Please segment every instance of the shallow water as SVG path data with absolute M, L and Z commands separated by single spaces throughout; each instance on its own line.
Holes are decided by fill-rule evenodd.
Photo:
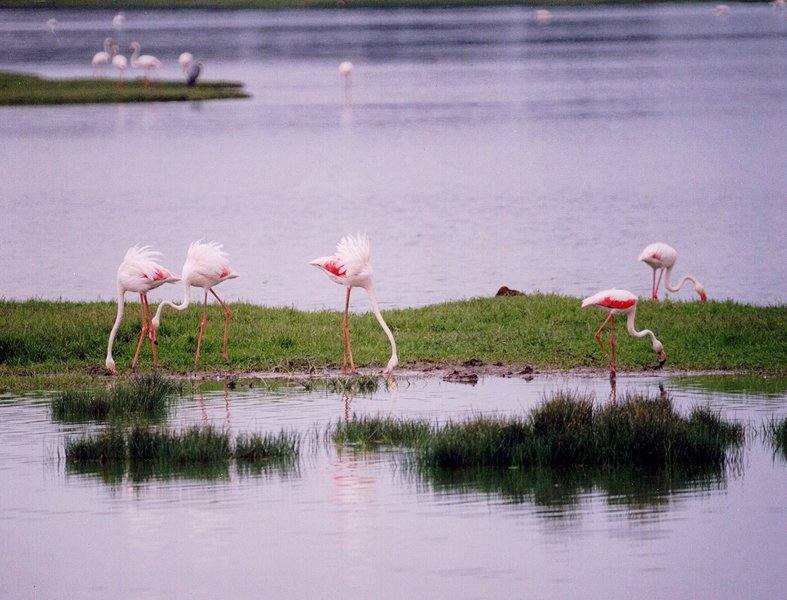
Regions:
M 188 241 L 203 236 L 223 241 L 242 277 L 221 286 L 228 298 L 305 308 L 339 307 L 341 293 L 305 261 L 329 252 L 340 234 L 365 229 L 372 237 L 378 291 L 384 306 L 404 306 L 493 293 L 499 285 L 583 295 L 616 285 L 647 295 L 651 271 L 635 259 L 644 244 L 660 239 L 672 243 L 680 253 L 677 271 L 697 274 L 712 296 L 765 304 L 786 301 L 787 277 L 783 256 L 787 190 L 785 129 L 787 110 L 787 18 L 764 5 L 733 5 L 731 18 L 714 18 L 712 6 L 668 6 L 555 9 L 549 26 L 537 25 L 530 9 L 351 11 L 130 12 L 120 40 L 124 50 L 133 38 L 166 62 L 161 76 L 177 77 L 176 56 L 186 49 L 205 59 L 207 77 L 243 80 L 254 97 L 246 102 L 0 109 L 0 156 L 4 185 L 0 207 L 8 224 L 0 245 L 4 297 L 113 298 L 115 270 L 126 247 L 141 240 L 163 250 L 169 267 L 178 269 Z M 0 67 L 58 76 L 90 74 L 89 59 L 108 33 L 112 11 L 2 11 L 0 21 Z M 346 58 L 355 62 L 352 109 L 343 109 L 337 64 Z M 52 15 L 61 22 L 56 39 L 43 24 Z M 172 289 L 155 292 L 156 299 L 180 295 Z
M 422 478 L 403 467 L 398 451 L 360 454 L 321 443 L 307 444 L 296 468 L 256 472 L 217 468 L 206 472 L 142 474 L 75 473 L 58 460 L 65 437 L 94 426 L 52 423 L 44 395 L 0 401 L 0 550 L 4 559 L 0 588 L 8 597 L 125 597 L 314 596 L 408 597 L 567 597 L 579 594 L 591 598 L 678 597 L 707 598 L 778 597 L 787 581 L 783 537 L 787 521 L 787 463 L 755 436 L 750 436 L 740 463 L 717 473 L 678 477 L 639 477 L 623 471 L 606 474 L 489 472 Z M 286 387 L 271 391 L 256 388 L 217 389 L 209 384 L 178 401 L 170 421 L 175 427 L 207 422 L 233 432 L 293 429 L 307 433 L 350 414 L 384 414 L 441 419 L 485 413 L 510 414 L 535 406 L 548 391 L 567 388 L 595 393 L 599 402 L 607 399 L 610 385 L 603 379 L 538 377 L 533 380 L 484 378 L 475 387 L 429 379 L 398 380 L 395 387 L 352 397 L 321 391 L 309 393 Z M 661 383 L 682 412 L 697 404 L 709 404 L 729 418 L 755 426 L 787 411 L 784 382 L 760 394 L 755 385 L 726 378 L 683 379 L 621 377 L 617 392 L 644 391 L 657 394 Z M 708 388 L 734 388 L 733 392 L 706 392 Z

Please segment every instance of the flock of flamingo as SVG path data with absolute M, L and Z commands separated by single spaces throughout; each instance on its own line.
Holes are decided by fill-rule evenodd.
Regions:
M 146 338 L 150 340 L 153 366 L 157 367 L 157 331 L 161 322 L 163 310 L 168 307 L 181 311 L 190 307 L 191 287 L 202 288 L 204 296 L 203 314 L 200 322 L 194 364 L 199 368 L 202 343 L 208 318 L 208 297 L 211 293 L 222 307 L 224 315 L 222 358 L 228 362 L 229 325 L 232 313 L 228 305 L 219 297 L 214 288 L 224 281 L 238 277 L 221 245 L 215 242 L 194 241 L 189 247 L 180 277 L 159 263 L 160 254 L 147 246 L 136 245 L 128 249 L 117 271 L 117 314 L 109 336 L 105 366 L 112 373 L 116 373 L 116 365 L 112 355 L 115 338 L 124 315 L 125 293 L 139 293 L 141 308 L 141 328 L 131 368 L 135 370 Z M 345 300 L 342 324 L 343 344 L 342 371 L 346 373 L 355 372 L 349 327 L 349 307 L 352 288 L 362 288 L 367 292 L 373 313 L 390 342 L 391 356 L 382 374 L 390 375 L 399 363 L 394 336 L 380 312 L 373 285 L 369 238 L 364 234 L 344 236 L 338 243 L 334 254 L 316 258 L 308 263 L 323 271 L 331 280 L 345 287 Z M 636 295 L 626 290 L 608 288 L 582 300 L 582 308 L 593 306 L 608 314 L 593 336 L 601 351 L 609 359 L 610 379 L 616 376 L 616 350 L 614 334 L 615 316 L 626 315 L 628 333 L 635 337 L 650 337 L 653 350 L 658 356 L 660 367 L 666 360 L 666 352 L 662 343 L 650 329 L 636 330 L 634 322 L 638 299 Z M 704 287 L 696 278 L 687 275 L 673 286 L 671 277 L 677 258 L 676 250 L 664 242 L 649 244 L 638 258 L 653 268 L 652 299 L 657 301 L 663 275 L 667 291 L 678 292 L 686 282 L 692 282 L 701 302 L 705 302 L 707 297 Z M 179 304 L 168 301 L 161 302 L 152 317 L 147 293 L 163 285 L 183 281 L 185 295 Z M 605 327 L 609 327 L 609 354 L 602 343 L 602 333 Z

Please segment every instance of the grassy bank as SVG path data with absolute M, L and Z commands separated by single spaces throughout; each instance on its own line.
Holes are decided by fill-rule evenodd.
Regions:
M 561 369 L 584 367 L 604 368 L 605 364 L 591 336 L 603 317 L 598 311 L 580 309 L 578 298 L 550 295 L 530 295 L 517 297 L 474 299 L 415 308 L 386 311 L 385 315 L 397 339 L 402 366 L 420 363 L 455 363 L 476 359 L 486 364 L 497 363 Z M 761 307 L 725 302 L 642 302 L 637 314 L 638 326 L 652 328 L 664 343 L 668 354 L 667 369 L 729 369 L 784 373 L 787 368 L 787 306 Z M 1 301 L 0 306 L 0 375 L 81 372 L 104 365 L 107 337 L 115 316 L 115 303 L 101 302 Z M 307 312 L 286 308 L 269 308 L 247 304 L 233 304 L 229 365 L 220 360 L 222 321 L 220 309 L 212 305 L 202 353 L 203 370 L 305 370 L 340 365 L 342 342 L 339 312 Z M 159 357 L 162 368 L 184 372 L 192 368 L 201 311 L 197 308 L 180 313 L 168 312 L 159 332 Z M 384 366 L 390 352 L 387 340 L 371 314 L 353 315 L 350 323 L 356 364 Z M 618 327 L 618 362 L 621 370 L 641 369 L 656 362 L 648 341 L 628 337 L 621 323 Z M 119 369 L 128 371 L 139 330 L 138 305 L 130 304 L 115 345 L 115 359 Z M 140 362 L 144 369 L 151 363 L 148 345 Z
M 199 83 L 193 87 L 189 87 L 181 81 L 156 80 L 147 89 L 141 79 L 127 79 L 122 87 L 118 87 L 115 79 L 94 78 L 90 79 L 47 79 L 31 75 L 5 72 L 0 71 L 0 105 L 40 105 L 150 102 L 173 101 L 194 101 L 218 99 L 245 98 L 250 96 L 242 89 L 242 83 L 220 81 Z
M 421 469 L 514 468 L 546 467 L 550 468 L 587 467 L 600 468 L 625 466 L 646 470 L 669 468 L 689 469 L 699 466 L 724 466 L 730 450 L 740 447 L 743 441 L 742 425 L 725 422 L 706 407 L 694 408 L 687 417 L 677 413 L 668 399 L 633 396 L 619 402 L 596 406 L 590 397 L 569 393 L 558 393 L 526 415 L 499 417 L 482 416 L 463 421 L 431 425 L 421 420 L 365 417 L 335 424 L 331 437 L 338 444 L 371 447 L 378 445 L 415 447 L 417 464 Z

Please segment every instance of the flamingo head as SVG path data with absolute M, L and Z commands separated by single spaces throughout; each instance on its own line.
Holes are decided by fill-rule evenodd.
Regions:
M 383 375 L 388 375 L 392 374 L 393 370 L 398 366 L 398 356 L 395 354 L 393 354 L 390 359 L 386 367 L 383 371 Z
M 151 322 L 153 326 L 154 329 L 158 329 L 160 325 L 160 317 L 158 314 L 152 318 Z
M 707 300 L 707 296 L 706 291 L 702 285 L 698 283 L 696 284 L 695 285 L 695 290 L 698 295 L 699 295 L 700 301 L 700 302 L 705 303 Z
M 652 346 L 653 350 L 657 353 L 659 362 L 659 368 L 663 367 L 667 359 L 667 355 L 663 345 L 659 340 L 654 338 Z
M 108 372 L 112 374 L 116 374 L 116 368 L 115 361 L 110 357 L 108 357 L 105 362 L 105 366 Z

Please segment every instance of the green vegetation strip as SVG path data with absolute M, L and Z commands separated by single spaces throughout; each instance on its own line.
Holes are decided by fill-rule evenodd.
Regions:
M 486 364 L 498 363 L 560 369 L 583 367 L 605 368 L 606 363 L 591 337 L 604 316 L 594 310 L 581 310 L 579 298 L 534 294 L 520 297 L 471 299 L 417 308 L 386 311 L 385 316 L 396 336 L 402 367 L 420 363 L 454 363 L 477 359 Z M 668 354 L 667 369 L 720 369 L 783 373 L 787 370 L 787 306 L 755 306 L 727 302 L 641 302 L 637 312 L 638 327 L 652 329 L 664 343 Z M 221 361 L 222 315 L 219 307 L 211 305 L 202 354 L 202 365 L 205 370 L 231 369 L 237 371 L 303 370 L 339 366 L 342 352 L 341 314 L 337 312 L 306 312 L 288 308 L 271 308 L 248 304 L 234 304 L 230 335 L 230 364 Z M 104 365 L 107 337 L 117 311 L 114 302 L 83 302 L 29 301 L 0 301 L 0 377 L 16 374 L 28 375 L 82 371 Z M 185 372 L 192 368 L 201 311 L 197 308 L 179 313 L 169 311 L 158 333 L 159 358 L 162 368 Z M 372 314 L 350 315 L 354 356 L 359 366 L 384 366 L 390 352 L 388 342 Z M 641 369 L 657 362 L 648 341 L 628 337 L 621 322 L 618 326 L 617 355 L 620 370 Z M 129 305 L 115 345 L 115 359 L 120 370 L 128 370 L 139 333 L 137 305 Z M 147 345 L 141 359 L 143 368 L 150 364 L 150 351 Z
M 435 7 L 460 7 L 507 6 L 566 6 L 577 5 L 632 4 L 632 0 L 547 0 L 543 1 L 525 0 L 125 0 L 121 1 L 117 0 L 0 0 L 0 7 L 11 8 L 95 8 L 118 9 L 175 9 L 198 8 L 223 9 L 253 8 L 262 9 L 311 8 L 340 8 L 344 9 L 359 8 Z M 653 2 L 657 0 L 643 0 Z
M 165 418 L 170 397 L 177 391 L 177 386 L 174 382 L 166 380 L 158 374 L 154 373 L 132 377 L 127 380 L 121 380 L 112 385 L 97 389 L 75 390 L 66 390 L 57 394 L 52 401 L 51 406 L 53 419 L 63 421 L 113 420 L 136 417 L 159 420 Z
M 646 469 L 724 465 L 729 449 L 739 448 L 744 438 L 742 425 L 725 422 L 708 408 L 694 408 L 688 418 L 676 413 L 669 399 L 632 396 L 621 402 L 595 406 L 591 398 L 569 393 L 558 393 L 525 416 L 495 417 L 481 416 L 465 421 L 431 425 L 423 421 L 401 420 L 388 417 L 366 417 L 335 425 L 333 436 L 335 442 L 369 447 L 379 444 L 409 446 L 414 448 L 418 466 L 428 468 L 473 468 L 484 467 L 507 468 L 549 467 L 602 467 L 622 465 Z
M 167 101 L 190 101 L 239 98 L 249 98 L 241 83 L 223 81 L 201 82 L 191 87 L 180 81 L 156 80 L 147 88 L 141 79 L 127 79 L 120 88 L 116 80 L 100 78 L 86 79 L 47 79 L 31 75 L 5 72 L 0 71 L 0 105 L 40 105 L 106 103 L 154 102 Z

